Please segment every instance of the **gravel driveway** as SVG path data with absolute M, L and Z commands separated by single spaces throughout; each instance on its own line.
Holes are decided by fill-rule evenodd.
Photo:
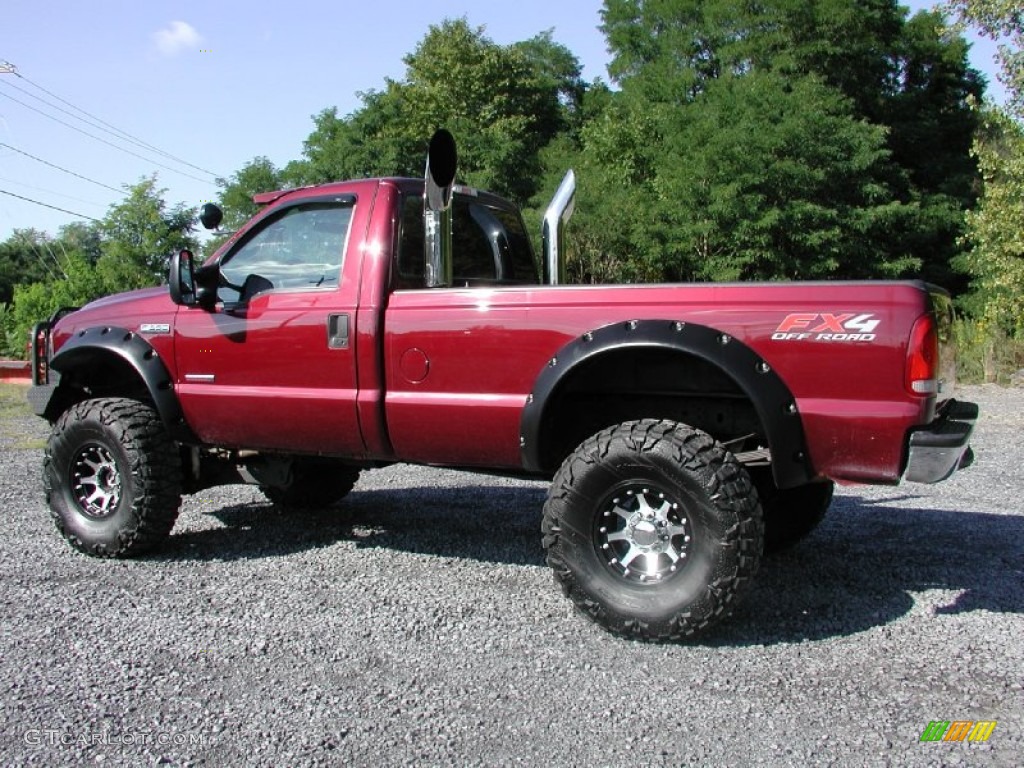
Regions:
M 726 766 L 1021 765 L 1024 760 L 1024 471 L 1024 390 L 967 389 L 983 408 L 974 442 L 978 464 L 942 485 L 841 489 L 827 521 L 801 546 L 765 560 L 754 591 L 731 619 L 696 644 L 646 645 L 611 637 L 574 612 L 543 563 L 539 525 L 545 485 L 406 466 L 365 473 L 353 494 L 333 511 L 286 515 L 245 486 L 215 489 L 187 499 L 170 541 L 155 555 L 136 561 L 101 562 L 76 553 L 59 538 L 42 503 L 39 479 L 43 423 L 24 419 L 0 451 L 5 532 L 0 546 L 0 765 L 435 765 Z M 919 741 L 933 720 L 995 720 L 997 724 L 987 743 Z

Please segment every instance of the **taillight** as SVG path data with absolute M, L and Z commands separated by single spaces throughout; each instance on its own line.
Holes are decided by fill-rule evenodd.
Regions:
M 931 315 L 925 315 L 918 319 L 912 329 L 907 354 L 905 382 L 907 390 L 915 394 L 936 394 L 939 389 L 939 350 L 938 335 L 935 320 Z
M 33 328 L 31 353 L 32 373 L 33 384 L 44 385 L 49 383 L 49 328 L 46 324 L 40 323 Z

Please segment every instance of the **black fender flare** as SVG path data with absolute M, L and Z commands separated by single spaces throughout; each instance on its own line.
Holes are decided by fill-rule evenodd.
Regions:
M 773 473 L 779 487 L 793 487 L 810 482 L 815 476 L 808 454 L 803 427 L 795 399 L 786 384 L 770 365 L 748 346 L 730 335 L 705 325 L 671 320 L 633 320 L 611 324 L 588 332 L 563 345 L 538 375 L 521 417 L 521 458 L 524 468 L 532 473 L 544 473 L 551 468 L 542 467 L 541 436 L 548 402 L 564 380 L 580 365 L 602 354 L 625 348 L 658 348 L 686 353 L 714 365 L 731 378 L 751 401 L 764 427 L 772 454 Z
M 175 391 L 173 379 L 157 351 L 138 333 L 116 326 L 98 326 L 77 331 L 60 349 L 50 361 L 50 368 L 62 374 L 70 373 L 80 367 L 85 367 L 96 359 L 97 353 L 113 355 L 135 371 L 146 388 L 157 411 L 173 440 L 195 444 L 199 441 L 187 424 Z

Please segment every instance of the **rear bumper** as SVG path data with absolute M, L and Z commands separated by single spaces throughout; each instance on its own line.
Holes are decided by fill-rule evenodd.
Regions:
M 903 479 L 914 482 L 933 483 L 945 480 L 958 469 L 970 465 L 973 461 L 973 453 L 968 445 L 979 411 L 975 403 L 951 400 L 943 405 L 934 421 L 925 427 L 912 431 L 908 438 L 908 460 Z

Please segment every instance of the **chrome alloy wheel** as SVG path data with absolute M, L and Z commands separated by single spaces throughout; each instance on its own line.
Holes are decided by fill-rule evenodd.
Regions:
M 690 524 L 684 511 L 676 500 L 654 486 L 634 483 L 620 488 L 606 500 L 599 511 L 595 541 L 599 552 L 609 567 L 619 575 L 629 580 L 644 583 L 657 583 L 673 575 L 685 564 L 691 540 Z
M 71 487 L 79 509 L 87 516 L 93 518 L 107 518 L 116 511 L 121 497 L 122 485 L 120 472 L 112 454 L 103 446 L 96 444 L 87 444 L 80 448 L 71 466 Z

